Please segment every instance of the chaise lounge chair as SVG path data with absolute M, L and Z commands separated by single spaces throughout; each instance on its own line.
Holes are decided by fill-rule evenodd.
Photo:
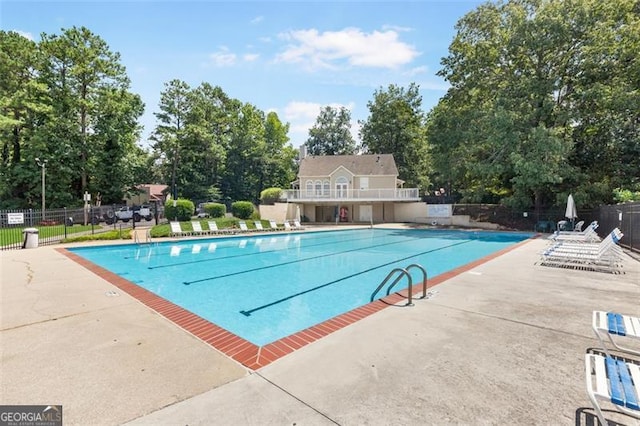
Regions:
M 588 242 L 597 242 L 601 240 L 595 231 L 599 227 L 597 221 L 593 221 L 584 231 L 579 232 L 567 231 L 557 231 L 547 238 L 554 241 Z
M 547 266 L 566 267 L 615 273 L 620 266 L 619 262 L 624 254 L 621 249 L 616 243 L 624 236 L 617 228 L 601 242 L 596 244 L 582 243 L 558 243 L 541 253 L 541 258 L 540 265 Z
M 170 236 L 178 236 L 189 235 L 189 233 L 182 230 L 180 222 L 174 221 L 170 221 L 170 225 L 171 229 Z
M 636 317 L 617 313 L 600 311 L 593 311 L 592 327 L 606 354 L 611 356 L 604 342 L 604 336 L 607 336 L 612 345 L 618 350 L 640 356 L 640 317 Z M 620 345 L 619 341 L 630 341 L 635 339 L 639 349 L 634 349 Z
M 241 220 L 238 223 L 241 232 L 253 232 L 256 230 L 254 229 L 249 229 L 246 223 L 246 222 Z
M 640 419 L 640 365 L 628 360 L 615 358 L 589 353 L 585 355 L 585 362 L 587 393 L 602 425 L 607 425 L 608 423 L 603 414 L 599 401 L 609 401 L 619 411 L 630 416 Z
M 271 229 L 272 230 L 276 231 L 277 230 L 282 230 L 285 228 L 283 227 L 278 227 L 276 222 L 273 220 L 269 220 L 269 225 Z
M 198 221 L 191 221 L 193 232 L 194 235 L 205 235 L 207 232 L 203 230 L 200 222 Z

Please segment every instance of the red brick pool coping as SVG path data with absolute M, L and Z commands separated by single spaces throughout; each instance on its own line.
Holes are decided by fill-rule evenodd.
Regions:
M 236 335 L 133 283 L 87 260 L 64 248 L 58 248 L 57 251 L 104 279 L 194 336 L 250 369 L 257 370 L 317 340 L 386 308 L 406 300 L 407 290 L 403 290 L 355 309 L 276 341 L 263 346 L 258 346 Z M 509 247 L 453 270 L 428 279 L 428 289 L 502 255 L 529 241 L 525 240 Z M 414 299 L 420 296 L 423 282 L 413 285 Z

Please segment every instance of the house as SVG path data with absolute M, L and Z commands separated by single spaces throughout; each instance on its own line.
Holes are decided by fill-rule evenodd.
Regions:
M 166 200 L 168 185 L 150 184 L 143 184 L 136 187 L 137 193 L 131 195 L 125 198 L 124 200 L 127 205 L 142 205 L 156 202 L 162 206 Z
M 400 180 L 393 155 L 389 154 L 366 155 L 307 156 L 301 159 L 298 178 L 292 185 L 293 189 L 284 191 L 283 197 L 290 205 L 294 204 L 302 219 L 312 222 L 392 222 L 396 220 L 395 214 L 396 206 L 401 203 L 415 203 L 420 201 L 419 188 L 403 188 L 404 181 Z

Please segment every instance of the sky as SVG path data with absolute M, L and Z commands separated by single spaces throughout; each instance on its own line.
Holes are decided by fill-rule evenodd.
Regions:
M 217 1 L 213 0 L 179 1 L 158 0 L 104 1 L 77 0 L 65 1 L 0 0 L 0 29 L 17 32 L 37 42 L 43 34 L 61 34 L 63 29 L 84 26 L 104 40 L 111 51 L 118 53 L 131 81 L 131 91 L 140 95 L 145 105 L 145 112 L 140 121 L 143 129 L 141 145 L 149 146 L 147 138 L 157 124 L 155 117 L 161 93 L 172 78 L 182 80 L 194 88 L 204 82 L 220 87 L 228 96 L 253 105 L 265 112 L 275 111 L 281 121 L 290 125 L 290 143 L 297 148 L 307 140 L 309 131 L 324 106 L 345 107 L 351 112 L 353 135 L 357 138 L 359 120 L 366 120 L 369 114 L 367 103 L 372 101 L 376 90 L 385 90 L 391 84 L 403 87 L 415 82 L 420 88 L 424 111 L 428 112 L 446 92 L 448 83 L 436 75 L 455 35 L 457 21 L 484 2 L 456 0 L 372 1 Z

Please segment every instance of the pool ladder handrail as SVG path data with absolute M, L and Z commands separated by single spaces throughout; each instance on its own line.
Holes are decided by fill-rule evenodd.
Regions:
M 151 243 L 152 241 L 150 231 L 150 229 L 147 229 L 145 235 L 145 239 L 144 243 Z M 134 229 L 134 242 L 138 244 L 140 244 L 142 243 L 139 238 L 138 234 Z
M 413 306 L 413 296 L 412 292 L 413 282 L 411 275 L 408 271 L 413 268 L 417 268 L 421 270 L 423 274 L 423 293 L 421 299 L 427 298 L 427 273 L 424 267 L 418 264 L 411 264 L 404 268 L 395 268 L 391 271 L 389 273 L 372 294 L 370 300 L 372 303 L 377 294 L 391 278 L 395 274 L 400 271 L 400 273 L 390 285 L 387 289 L 387 296 L 390 294 L 391 290 L 402 278 L 406 276 L 408 280 L 407 294 L 408 293 L 406 306 Z

